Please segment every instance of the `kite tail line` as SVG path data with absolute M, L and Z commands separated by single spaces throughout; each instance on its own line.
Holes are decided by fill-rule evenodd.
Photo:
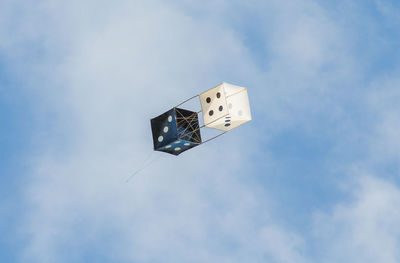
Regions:
M 154 153 L 156 152 L 152 151 L 143 162 L 141 166 L 133 173 L 129 176 L 125 182 L 128 183 L 133 177 L 144 169 L 151 165 L 154 162 L 160 158 L 160 156 L 157 156 L 155 159 L 154 157 Z

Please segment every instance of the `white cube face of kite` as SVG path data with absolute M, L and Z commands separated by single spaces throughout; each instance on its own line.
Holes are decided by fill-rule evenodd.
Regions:
M 200 95 L 200 100 L 202 108 L 203 118 L 204 124 L 207 126 L 211 124 L 225 116 L 229 114 L 227 107 L 227 103 L 223 86 L 220 85 L 216 87 L 205 92 Z
M 228 131 L 252 120 L 247 92 L 246 88 L 226 83 L 222 83 L 216 87 L 200 94 L 200 100 L 202 108 L 204 126 L 217 129 L 224 131 Z

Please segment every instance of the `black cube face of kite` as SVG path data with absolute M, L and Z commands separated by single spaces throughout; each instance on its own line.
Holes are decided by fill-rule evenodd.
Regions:
M 154 150 L 166 152 L 174 155 L 178 155 L 183 152 L 200 144 L 201 144 L 201 138 L 197 112 L 194 112 L 178 108 L 174 108 L 157 117 L 151 119 L 151 125 L 153 137 Z

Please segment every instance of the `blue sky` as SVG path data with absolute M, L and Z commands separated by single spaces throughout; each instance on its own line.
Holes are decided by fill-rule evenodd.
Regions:
M 275 263 L 330 262 L 400 262 L 400 230 L 400 103 L 399 53 L 400 39 L 400 4 L 395 1 L 346 1 L 324 2 L 308 0 L 283 1 L 204 1 L 200 4 L 192 1 L 61 1 L 40 1 L 36 4 L 4 0 L 0 5 L 0 213 L 0 260 L 4 262 L 267 262 Z M 156 153 L 157 160 L 127 184 L 125 180 L 145 160 L 152 148 L 149 119 L 162 113 L 185 99 L 212 87 L 223 81 L 247 87 L 252 108 L 253 121 L 203 146 L 194 148 L 177 157 Z

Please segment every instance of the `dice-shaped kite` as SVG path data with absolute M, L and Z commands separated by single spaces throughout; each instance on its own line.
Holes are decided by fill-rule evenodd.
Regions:
M 202 143 L 197 112 L 187 110 L 178 108 L 174 108 L 152 119 L 151 120 L 151 125 L 153 137 L 154 150 L 166 152 L 174 155 L 178 155 L 183 152 Z
M 240 125 L 252 120 L 247 92 L 246 88 L 222 82 L 223 83 L 199 95 L 202 108 L 204 126 L 217 129 L 224 131 L 228 131 L 239 126 Z

